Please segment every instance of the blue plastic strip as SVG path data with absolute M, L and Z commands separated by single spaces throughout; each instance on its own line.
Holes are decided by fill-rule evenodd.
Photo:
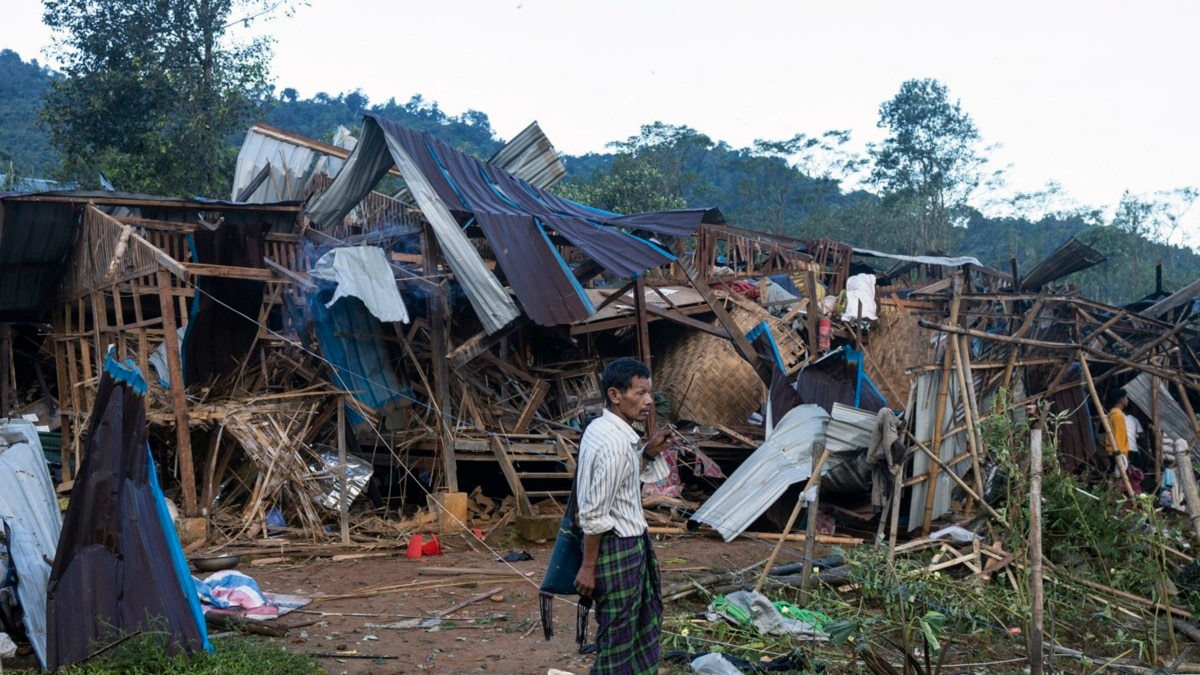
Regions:
M 208 637 L 203 611 L 184 553 L 158 481 L 155 464 L 148 444 L 146 450 L 148 458 L 147 468 L 149 486 L 155 502 L 155 510 L 169 550 L 173 570 L 187 600 L 190 611 L 198 629 L 203 649 L 211 654 L 215 650 Z
M 542 236 L 548 248 L 554 255 L 566 276 L 571 282 L 573 288 L 582 301 L 587 310 L 587 314 L 590 316 L 596 313 L 596 309 L 581 284 L 563 258 L 557 248 L 550 239 L 548 234 L 541 220 L 537 218 L 534 218 L 535 225 Z
M 147 392 L 147 385 L 137 365 L 131 359 L 122 363 L 114 358 L 115 349 L 109 349 L 103 369 L 118 382 L 127 384 L 137 393 L 144 396 Z
M 427 142 L 425 143 L 426 149 L 439 168 L 444 178 L 459 199 L 464 209 L 471 211 L 472 207 L 463 195 L 456 184 L 452 179 L 450 174 L 444 165 L 442 161 L 431 145 Z
M 745 336 L 748 341 L 753 342 L 761 335 L 765 336 L 770 346 L 775 363 L 780 371 L 786 373 L 787 371 L 785 367 L 783 358 L 767 322 L 762 321 L 748 332 Z
M 854 406 L 859 408 L 861 401 L 864 386 L 880 398 L 886 406 L 887 400 L 874 383 L 865 372 L 864 365 L 864 356 L 863 352 L 846 347 L 845 352 L 845 357 L 848 363 L 854 364 L 856 368 L 856 374 Z

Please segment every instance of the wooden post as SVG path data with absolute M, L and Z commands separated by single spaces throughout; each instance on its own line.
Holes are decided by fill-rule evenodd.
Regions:
M 804 565 L 801 576 L 801 606 L 807 606 L 809 601 L 809 590 L 812 579 L 812 564 L 816 539 L 819 508 L 819 493 L 821 478 L 819 462 L 823 463 L 825 453 L 822 451 L 822 457 L 818 458 L 815 451 L 817 446 L 814 446 L 814 451 L 812 459 L 812 475 L 810 479 L 814 493 L 812 501 L 808 502 L 807 510 L 806 537 L 804 543 L 802 561 Z
M 804 271 L 805 293 L 808 299 L 808 305 L 806 313 L 806 327 L 808 338 L 809 359 L 815 359 L 819 353 L 819 341 L 818 337 L 819 321 L 819 313 L 816 289 L 816 275 L 810 268 Z
M 348 510 L 349 504 L 348 495 L 347 448 L 345 402 L 339 397 L 337 404 L 337 437 L 338 449 L 339 507 L 341 542 L 345 544 L 350 544 Z
M 1084 355 L 1080 353 L 1078 359 L 1093 403 L 1097 408 L 1104 431 L 1114 449 L 1114 460 L 1117 465 L 1123 488 L 1131 499 L 1136 498 L 1128 478 L 1127 472 L 1121 467 L 1121 463 L 1117 457 L 1120 453 L 1116 449 L 1115 437 L 1107 415 L 1096 388 Z
M 449 389 L 450 370 L 447 358 L 449 343 L 448 318 L 449 308 L 446 296 L 446 286 L 444 282 L 427 295 L 431 353 L 435 391 L 430 392 L 438 417 L 441 442 L 441 456 L 447 491 L 458 492 L 457 469 L 454 442 L 451 430 L 451 415 Z M 422 254 L 425 276 L 434 276 L 438 269 L 438 254 L 436 240 L 428 224 L 422 231 Z
M 646 291 L 644 277 L 639 274 L 634 280 L 633 294 L 637 325 L 637 342 L 639 358 L 652 373 L 649 336 L 648 331 L 648 319 L 645 295 Z M 656 409 L 652 402 L 649 415 L 646 421 L 646 432 L 648 437 L 655 432 L 656 424 Z
M 1043 463 L 1042 458 L 1042 428 L 1036 428 L 1031 431 L 1030 446 L 1030 532 L 1029 547 L 1031 619 L 1029 641 L 1030 675 L 1040 675 L 1044 672 L 1042 647 L 1044 624 L 1043 618 L 1044 606 L 1041 497 Z
M 964 414 L 968 437 L 968 447 L 971 454 L 975 488 L 975 492 L 978 498 L 982 503 L 983 495 L 982 465 L 980 459 L 981 452 L 980 448 L 981 443 L 975 422 L 978 416 L 977 403 L 975 396 L 974 380 L 970 373 L 969 342 L 956 335 L 951 336 L 956 353 L 955 361 L 960 391 L 964 401 Z
M 176 314 L 170 272 L 160 267 L 157 272 L 158 290 L 164 334 L 164 339 L 177 434 L 177 449 L 180 465 L 180 479 L 184 503 L 184 516 L 193 517 L 198 515 L 195 479 L 188 416 L 186 395 L 177 328 Z
M 10 384 L 9 373 L 12 361 L 11 328 L 8 323 L 0 323 L 0 418 L 6 418 L 10 415 L 12 407 L 12 394 L 10 390 Z
M 943 350 L 944 354 L 937 395 L 935 400 L 934 423 L 932 442 L 932 451 L 940 457 L 942 444 L 945 409 L 947 402 L 950 377 L 955 355 L 954 345 L 947 332 L 944 341 Z M 924 521 L 921 527 L 922 535 L 927 536 L 930 532 L 937 478 L 939 467 L 935 464 L 931 464 L 928 470 L 926 484 L 927 491 L 924 508 Z M 949 322 L 952 326 L 958 324 L 959 307 L 961 296 L 961 277 L 955 277 L 952 287 L 952 297 Z M 965 395 L 964 391 L 959 395 Z
M 894 555 L 898 533 L 898 527 L 900 507 L 900 499 L 901 495 L 903 470 L 904 462 L 899 462 L 893 470 L 893 485 L 890 508 L 889 537 L 888 560 L 889 564 L 894 563 Z
M 795 523 L 800 511 L 806 503 L 803 497 L 814 484 L 814 480 L 819 480 L 820 472 L 829 455 L 828 451 L 823 445 L 814 443 L 813 448 L 813 454 L 820 452 L 820 457 L 813 466 L 813 472 L 798 498 L 795 506 L 776 545 L 764 566 L 762 574 L 754 589 L 756 593 L 760 592 L 779 552 L 783 544 Z M 807 559 L 804 564 L 809 565 Z

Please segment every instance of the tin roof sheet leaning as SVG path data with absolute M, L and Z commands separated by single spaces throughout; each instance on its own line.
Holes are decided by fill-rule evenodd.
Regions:
M 807 479 L 812 475 L 812 455 L 814 443 L 826 443 L 825 428 L 830 416 L 817 405 L 801 405 L 788 412 L 773 429 L 765 440 L 692 516 L 692 520 L 709 525 L 719 532 L 725 541 L 730 541 L 743 532 L 794 484 Z M 834 458 L 829 459 L 822 473 L 827 473 Z

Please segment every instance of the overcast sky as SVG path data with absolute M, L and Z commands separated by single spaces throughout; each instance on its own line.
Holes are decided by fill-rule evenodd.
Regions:
M 974 120 L 986 143 L 1002 146 L 991 154 L 996 167 L 1008 166 L 1011 188 L 1030 192 L 1056 180 L 1079 205 L 1114 206 L 1125 189 L 1141 195 L 1200 184 L 1199 3 L 1186 0 L 969 1 L 627 0 L 312 0 L 292 16 L 255 25 L 276 38 L 272 70 L 278 88 L 295 87 L 303 97 L 361 90 L 374 102 L 420 94 L 452 115 L 472 108 L 487 113 L 498 135 L 508 139 L 535 118 L 560 150 L 572 154 L 605 150 L 605 143 L 635 135 L 641 125 L 655 121 L 688 126 L 735 147 L 833 129 L 850 129 L 857 146 L 883 138 L 876 126 L 879 105 L 896 94 L 903 80 L 936 77 Z M 3 0 L 0 46 L 48 62 L 43 50 L 50 42 L 38 0 Z M 1200 205 L 1187 219 L 1200 236 Z

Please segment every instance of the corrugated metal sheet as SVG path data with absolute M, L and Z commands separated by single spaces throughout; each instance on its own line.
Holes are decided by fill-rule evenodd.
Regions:
M 541 325 L 558 325 L 582 320 L 595 310 L 551 240 L 552 232 L 568 240 L 605 268 L 626 278 L 673 259 L 671 255 L 651 242 L 612 228 L 623 227 L 679 236 L 690 235 L 703 222 L 719 222 L 722 218 L 716 209 L 692 209 L 626 216 L 597 210 L 555 196 L 497 168 L 453 150 L 428 133 L 411 130 L 374 115 L 366 115 L 359 146 L 330 187 L 308 209 L 309 216 L 324 229 L 338 222 L 375 184 L 394 162 L 402 171 L 416 201 L 433 227 L 446 256 L 489 333 L 503 325 L 485 313 L 507 314 L 506 300 L 495 295 L 488 280 L 467 251 L 457 251 L 464 238 L 458 228 L 474 220 L 488 239 L 503 272 L 530 318 Z M 391 154 L 390 160 L 380 157 L 384 146 L 374 137 L 381 133 Z
M 793 409 L 784 416 L 766 439 L 694 514 L 691 519 L 706 524 L 717 530 L 725 541 L 731 541 L 775 503 L 791 485 L 807 479 L 812 473 L 812 444 L 826 442 L 825 428 L 830 416 L 817 405 L 802 405 Z M 828 472 L 835 460 L 830 458 L 823 469 L 823 474 Z
M 373 410 L 382 410 L 391 403 L 411 395 L 411 391 L 399 379 L 389 360 L 386 346 L 380 337 L 382 330 L 380 322 L 368 311 L 362 301 L 356 298 L 344 298 L 328 308 L 315 293 L 309 303 L 322 353 L 333 366 L 333 382 Z
M 1160 428 L 1173 439 L 1192 440 L 1194 431 L 1187 414 L 1171 394 L 1163 382 L 1159 379 L 1158 418 Z M 1154 378 L 1147 373 L 1142 373 L 1124 386 L 1131 402 L 1139 408 L 1146 416 L 1150 416 L 1154 409 L 1152 385 Z
M 869 447 L 872 435 L 877 423 L 877 413 L 872 413 L 840 403 L 834 403 L 830 422 L 826 431 L 826 448 L 833 454 L 854 453 Z
M 1028 272 L 1020 282 L 1021 290 L 1035 291 L 1047 284 L 1075 272 L 1103 263 L 1107 258 L 1101 253 L 1072 237 Z
M 0 449 L 0 517 L 10 529 L 11 537 L 9 547 L 18 575 L 17 594 L 24 613 L 24 621 L 28 637 L 41 663 L 46 664 L 46 589 L 62 526 L 57 498 L 34 423 L 16 419 L 0 427 L 0 435 L 7 439 L 14 439 L 7 448 Z
M 341 169 L 344 160 L 299 143 L 288 140 L 280 129 L 268 134 L 268 127 L 256 125 L 248 130 L 238 155 L 234 175 L 231 199 L 237 200 L 239 195 L 263 169 L 269 167 L 269 176 L 253 192 L 241 201 L 252 203 L 264 203 L 293 200 L 300 197 L 312 174 L 318 172 L 333 176 Z M 352 149 L 354 143 L 343 143 L 346 150 Z
M 489 159 L 488 163 L 505 171 L 537 188 L 548 189 L 563 179 L 567 172 L 565 167 L 552 143 L 540 128 L 535 120 L 507 143 Z
M 322 256 L 310 271 L 310 277 L 331 281 L 337 284 L 334 296 L 325 304 L 329 307 L 345 296 L 359 299 L 368 311 L 380 321 L 409 323 L 409 317 L 406 307 L 396 285 L 395 278 L 384 249 L 374 246 L 335 248 Z
M 92 657 L 97 646 L 113 636 L 154 630 L 170 653 L 193 653 L 210 647 L 199 600 L 159 486 L 146 435 L 145 400 L 146 385 L 135 365 L 117 363 L 110 355 L 101 377 L 85 440 L 84 457 L 75 480 L 47 587 L 47 669 L 56 670 Z
M 44 319 L 53 305 L 63 274 L 63 266 L 71 248 L 77 224 L 73 214 L 73 206 L 68 203 L 38 202 L 13 199 L 0 199 L 0 321 L 36 321 Z
M 908 416 L 913 420 L 915 438 L 928 446 L 933 437 L 937 394 L 941 373 L 932 371 L 919 374 L 914 383 L 914 395 L 910 401 Z M 939 471 L 935 480 L 933 509 L 930 516 L 933 521 L 948 511 L 953 488 L 956 484 L 945 472 Z M 964 418 L 957 379 L 951 376 L 943 417 L 943 432 L 958 425 Z M 908 532 L 921 527 L 924 522 L 924 511 L 928 486 L 928 480 L 912 486 L 908 526 Z M 960 433 L 943 439 L 940 449 L 936 449 L 941 460 L 946 463 L 967 451 L 966 434 Z M 913 456 L 912 475 L 920 475 L 928 472 L 932 463 L 926 454 L 918 450 Z M 963 461 L 954 466 L 953 469 L 961 478 L 970 467 L 970 463 Z

